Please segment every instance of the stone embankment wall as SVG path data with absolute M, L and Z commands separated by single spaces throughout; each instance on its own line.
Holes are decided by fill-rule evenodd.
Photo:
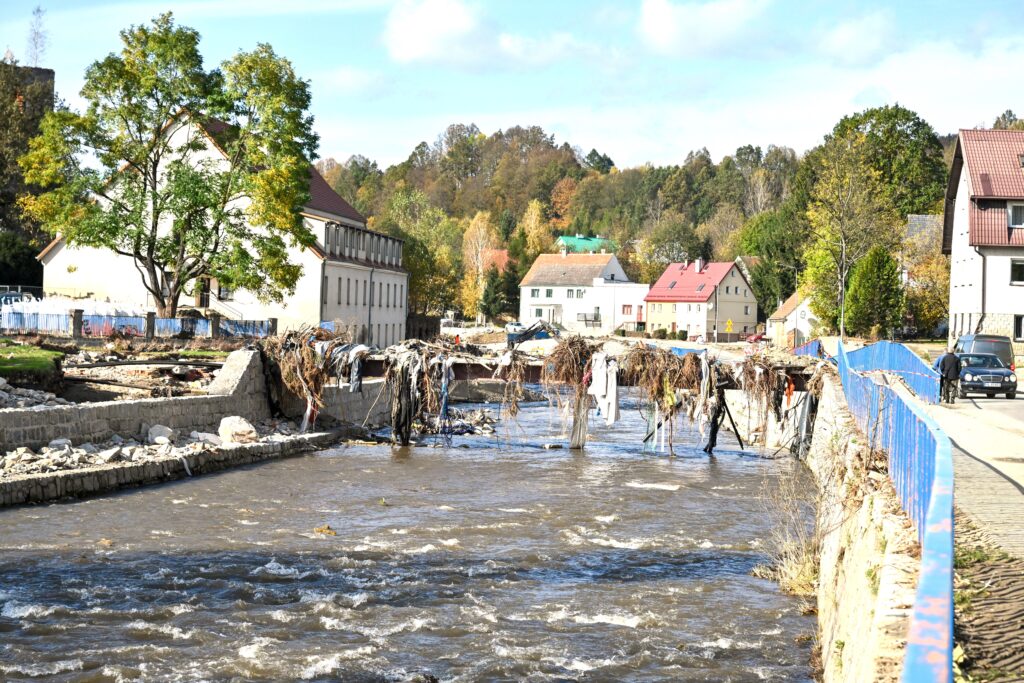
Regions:
M 788 448 L 795 439 L 801 414 L 801 402 L 806 392 L 794 392 L 788 403 L 784 397 L 782 405 L 782 421 L 776 421 L 772 410 L 764 401 L 751 398 L 745 391 L 737 390 L 725 390 L 726 403 L 736 423 L 736 428 L 745 445 L 758 445 L 771 450 Z M 722 428 L 732 431 L 732 424 L 726 419 Z
M 808 462 L 819 484 L 818 534 L 820 551 L 817 610 L 823 681 L 899 681 L 916 584 L 919 549 L 911 522 L 901 509 L 885 469 L 885 454 L 872 452 L 848 410 L 838 378 L 827 375 L 819 404 Z
M 62 437 L 77 443 L 102 441 L 115 434 L 126 436 L 143 436 L 143 425 L 161 424 L 182 431 L 215 425 L 224 417 L 238 415 L 255 422 L 270 416 L 261 359 L 257 351 L 242 350 L 231 353 L 208 389 L 209 395 L 102 402 L 42 408 L 0 411 L 0 450 L 10 450 L 23 446 L 36 449 Z
M 380 426 L 389 423 L 390 403 L 384 378 L 363 380 L 361 392 L 350 392 L 349 384 L 325 386 L 322 391 L 324 406 L 319 412 L 317 426 L 329 427 L 336 423 L 347 423 L 370 426 Z M 281 409 L 286 416 L 300 422 L 306 409 L 306 402 L 299 397 L 290 394 L 283 397 Z

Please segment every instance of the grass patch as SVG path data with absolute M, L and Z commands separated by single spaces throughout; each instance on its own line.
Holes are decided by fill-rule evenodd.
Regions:
M 877 596 L 880 584 L 880 573 L 877 567 L 871 566 L 866 572 L 866 577 L 869 581 L 872 594 Z
M 960 570 L 972 567 L 976 564 L 1005 559 L 1009 557 L 1004 551 L 996 551 L 980 546 L 974 546 L 972 547 L 954 547 L 954 568 Z
M 57 369 L 55 360 L 63 357 L 63 353 L 41 349 L 35 346 L 17 344 L 7 338 L 0 338 L 0 377 L 28 374 L 46 376 L 54 374 Z

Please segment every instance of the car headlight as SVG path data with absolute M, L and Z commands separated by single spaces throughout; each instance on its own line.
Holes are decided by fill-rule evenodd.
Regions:
M 1009 382 L 1014 383 L 1018 382 L 1017 381 L 1017 376 L 1013 373 L 1011 373 L 1011 374 L 1008 379 L 1009 379 Z
M 964 375 L 964 380 L 968 382 L 969 382 L 973 381 L 974 377 L 969 373 L 968 373 Z

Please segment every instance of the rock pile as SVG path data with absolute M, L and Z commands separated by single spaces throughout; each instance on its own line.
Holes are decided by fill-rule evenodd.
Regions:
M 285 441 L 298 432 L 296 425 L 288 421 L 266 420 L 255 426 L 242 418 L 234 416 L 222 419 L 219 431 L 223 434 L 229 434 L 231 438 L 227 439 L 210 432 L 193 431 L 186 436 L 162 425 L 146 426 L 139 438 L 126 438 L 116 435 L 102 443 L 84 443 L 76 445 L 69 439 L 57 439 L 36 451 L 23 446 L 0 456 L 0 479 L 17 475 L 43 473 L 102 466 L 121 462 L 134 464 L 174 458 L 217 449 L 224 443 L 248 443 Z
M 51 393 L 24 388 L 12 387 L 4 378 L 0 378 L 0 409 L 30 408 L 37 409 L 62 405 L 68 405 L 71 403 Z

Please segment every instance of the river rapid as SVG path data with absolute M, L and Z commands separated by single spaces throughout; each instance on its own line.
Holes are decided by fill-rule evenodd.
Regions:
M 808 681 L 813 617 L 801 615 L 801 602 L 749 573 L 763 558 L 772 522 L 761 497 L 784 477 L 806 476 L 794 462 L 741 455 L 731 435 L 723 433 L 716 457 L 709 459 L 696 448 L 697 435 L 678 426 L 676 457 L 642 453 L 644 422 L 634 406 L 613 429 L 593 418 L 587 451 L 543 450 L 540 444 L 565 441 L 557 410 L 533 404 L 494 437 L 456 437 L 451 447 L 348 446 L 91 500 L 0 511 L 0 680 L 109 681 L 229 681 L 262 680 L 377 681 Z M 314 532 L 326 523 L 337 535 Z

